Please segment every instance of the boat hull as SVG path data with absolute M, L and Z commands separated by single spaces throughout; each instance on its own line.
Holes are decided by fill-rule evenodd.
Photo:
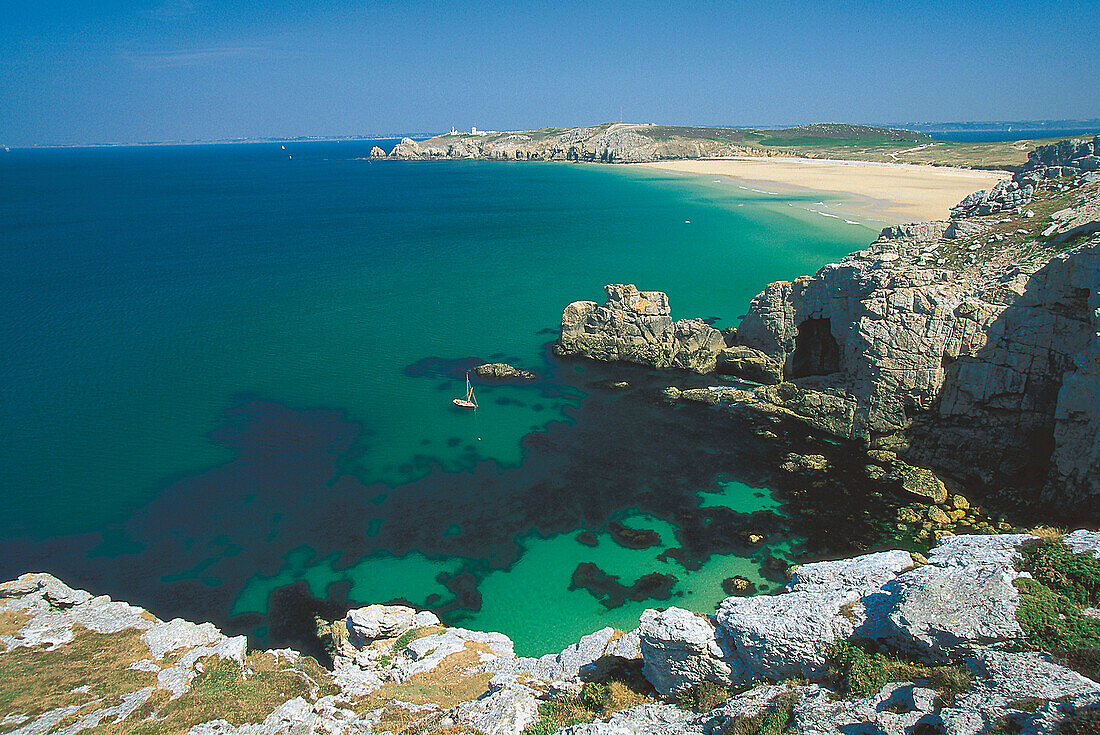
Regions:
M 453 403 L 457 406 L 461 408 L 473 410 L 477 407 L 475 403 L 461 399 L 453 399 Z

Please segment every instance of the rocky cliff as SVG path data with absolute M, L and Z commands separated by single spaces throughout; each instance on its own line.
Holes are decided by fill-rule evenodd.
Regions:
M 615 163 L 735 156 L 813 155 L 814 148 L 806 148 L 806 142 L 835 141 L 842 142 L 867 141 L 898 150 L 929 139 L 922 134 L 903 130 L 836 124 L 821 124 L 781 130 L 761 130 L 616 123 L 606 123 L 596 126 L 511 132 L 449 133 L 421 141 L 405 138 L 390 152 L 389 158 L 401 160 L 460 159 L 503 160 L 576 161 Z
M 702 347 L 713 353 L 715 370 L 764 384 L 754 390 L 722 392 L 725 403 L 796 418 L 816 429 L 872 448 L 894 450 L 913 463 L 933 467 L 969 487 L 1010 489 L 1015 493 L 1037 492 L 1054 505 L 1087 513 L 1100 510 L 1100 235 L 1100 181 L 1095 171 L 1100 138 L 1039 148 L 1010 182 L 966 198 L 954 211 L 951 221 L 887 227 L 873 245 L 796 281 L 771 283 L 753 300 L 729 347 L 713 339 Z M 588 348 L 565 350 L 603 359 L 628 359 L 661 365 L 636 349 L 638 330 L 609 319 L 584 321 Z M 562 333 L 575 346 L 574 304 L 569 306 Z M 711 358 L 696 353 L 689 368 L 708 369 Z M 615 343 L 629 354 L 615 358 Z
M 475 733 L 511 735 L 559 732 L 574 735 L 769 733 L 944 733 L 968 735 L 995 731 L 1021 733 L 1088 732 L 1100 719 L 1100 692 L 1094 655 L 1100 634 L 1094 606 L 1100 579 L 1100 534 L 1077 531 L 1060 540 L 1022 535 L 959 536 L 948 539 L 924 557 L 897 550 L 796 567 L 786 591 L 775 596 L 728 597 L 711 616 L 674 608 L 645 611 L 635 631 L 600 630 L 557 653 L 535 658 L 516 657 L 507 636 L 442 626 L 433 614 L 399 606 L 372 605 L 320 626 L 334 656 L 331 670 L 291 650 L 248 652 L 243 638 L 227 638 L 209 624 L 159 620 L 142 609 L 68 587 L 48 574 L 29 574 L 0 586 L 0 729 L 13 735 L 92 732 L 188 732 L 197 735 L 246 735 L 306 733 Z
M 715 370 L 717 354 L 725 345 L 723 334 L 699 319 L 672 321 L 667 295 L 661 292 L 640 291 L 632 284 L 611 284 L 606 286 L 607 299 L 603 307 L 591 301 L 576 301 L 567 306 L 563 314 L 560 336 L 555 348 L 558 355 L 579 355 L 606 361 L 628 361 L 663 368 L 676 368 L 705 373 Z
M 445 135 L 418 142 L 408 138 L 403 139 L 390 153 L 391 158 L 403 160 L 444 159 L 575 161 L 621 163 L 736 155 L 765 155 L 731 131 L 730 139 L 655 135 L 658 126 L 613 123 L 604 125 L 567 129 L 469 135 Z

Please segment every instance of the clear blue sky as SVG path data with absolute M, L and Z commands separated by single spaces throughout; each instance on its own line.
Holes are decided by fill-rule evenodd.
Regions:
M 454 126 L 508 129 L 586 124 L 619 118 L 675 124 L 771 124 L 822 121 L 867 122 L 1100 118 L 1100 43 L 1097 34 L 1097 1 L 839 2 L 616 2 L 412 3 L 258 0 L 31 0 L 6 3 L 0 28 L 0 144 L 15 145 L 437 131 Z

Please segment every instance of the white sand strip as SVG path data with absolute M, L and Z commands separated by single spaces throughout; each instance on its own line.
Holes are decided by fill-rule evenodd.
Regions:
M 892 223 L 926 220 L 946 219 L 952 206 L 974 191 L 990 188 L 999 181 L 1009 177 L 1009 173 L 923 165 L 819 159 L 750 157 L 670 161 L 630 165 L 697 175 L 730 177 L 765 188 L 770 192 L 782 187 L 789 191 L 823 191 L 853 197 L 844 209 Z

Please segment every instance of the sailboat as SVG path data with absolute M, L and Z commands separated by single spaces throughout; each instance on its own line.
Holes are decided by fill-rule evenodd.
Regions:
M 454 398 L 453 403 L 458 407 L 474 410 L 478 407 L 469 378 L 469 371 L 466 372 L 466 399 Z

